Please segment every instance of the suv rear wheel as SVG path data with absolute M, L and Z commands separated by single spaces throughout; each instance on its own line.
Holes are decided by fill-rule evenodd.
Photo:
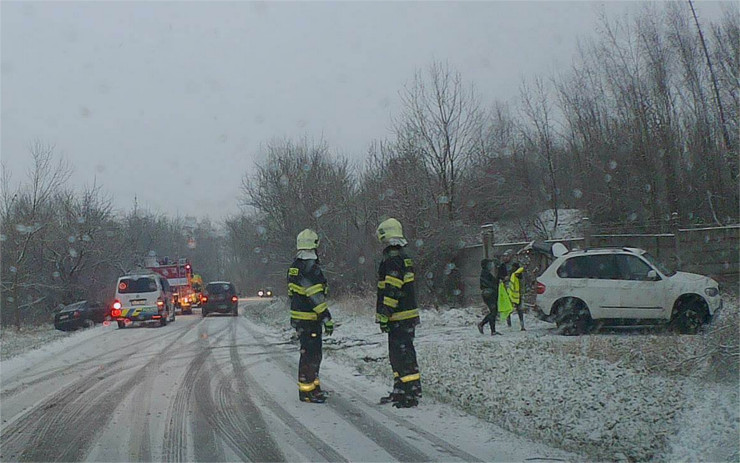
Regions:
M 593 328 L 593 320 L 587 307 L 583 301 L 573 298 L 567 298 L 558 303 L 558 307 L 555 319 L 560 334 L 568 336 L 579 335 L 587 333 Z

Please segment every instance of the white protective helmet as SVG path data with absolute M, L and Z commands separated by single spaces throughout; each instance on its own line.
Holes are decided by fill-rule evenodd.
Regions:
M 298 250 L 308 250 L 317 249 L 319 245 L 319 237 L 313 230 L 309 229 L 305 229 L 297 235 L 296 246 Z
M 378 239 L 381 243 L 387 243 L 391 239 L 396 238 L 400 239 L 404 239 L 402 225 L 397 219 L 393 218 L 389 218 L 384 221 L 378 226 L 376 231 L 376 235 Z

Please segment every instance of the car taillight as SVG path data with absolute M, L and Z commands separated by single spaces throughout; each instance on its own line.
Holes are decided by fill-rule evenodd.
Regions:
M 538 281 L 536 283 L 536 293 L 539 294 L 544 294 L 546 290 L 546 286 Z
M 75 311 L 73 314 L 74 319 L 75 318 L 79 318 L 80 317 L 80 313 L 79 311 Z
M 122 307 L 122 303 L 121 305 L 120 301 L 115 301 L 113 304 L 113 309 L 115 309 L 120 310 Z
M 231 300 L 232 302 L 236 302 L 238 301 L 238 297 L 236 296 L 232 296 Z
M 206 303 L 208 301 L 208 297 L 204 296 L 201 297 L 201 302 L 204 303 Z
M 157 300 L 157 307 L 160 308 L 164 307 L 164 301 L 162 300 Z
M 122 312 L 121 310 L 117 308 L 113 308 L 111 311 L 111 316 L 115 318 L 116 317 L 120 317 Z

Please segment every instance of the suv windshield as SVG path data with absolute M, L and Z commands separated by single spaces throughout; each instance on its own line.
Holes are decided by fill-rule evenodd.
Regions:
M 124 278 L 119 281 L 118 288 L 118 292 L 122 294 L 133 293 L 140 293 L 153 292 L 157 290 L 157 286 L 155 280 L 149 277 L 143 277 L 141 278 Z
M 655 267 L 662 273 L 666 276 L 671 276 L 675 274 L 676 270 L 664 263 L 657 259 L 649 253 L 646 252 L 642 254 L 642 257 L 646 259 L 649 263 Z

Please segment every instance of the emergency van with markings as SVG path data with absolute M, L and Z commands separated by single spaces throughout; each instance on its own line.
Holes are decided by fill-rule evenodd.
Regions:
M 175 320 L 175 310 L 172 301 L 171 289 L 166 278 L 156 273 L 144 273 L 142 274 L 129 274 L 120 277 L 117 282 L 115 298 L 111 311 L 111 318 L 117 321 L 119 328 L 124 328 L 133 322 L 158 321 L 161 326 L 166 326 L 168 322 Z

